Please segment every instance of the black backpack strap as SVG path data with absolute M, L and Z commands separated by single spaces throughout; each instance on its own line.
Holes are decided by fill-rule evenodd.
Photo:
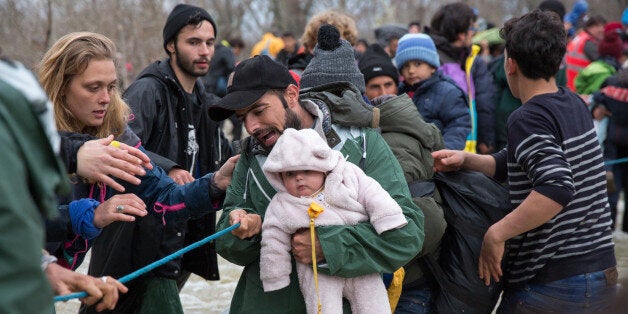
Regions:
M 416 180 L 408 183 L 408 187 L 410 191 L 411 197 L 433 197 L 436 187 L 435 183 L 433 179 L 429 179 L 425 180 Z

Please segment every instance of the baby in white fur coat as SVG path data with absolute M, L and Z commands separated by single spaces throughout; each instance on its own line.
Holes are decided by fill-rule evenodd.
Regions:
M 274 291 L 288 286 L 291 269 L 291 237 L 298 229 L 309 228 L 310 217 L 307 210 L 314 201 L 325 209 L 314 221 L 316 226 L 333 225 L 354 225 L 368 220 L 379 234 L 388 230 L 405 226 L 407 221 L 400 207 L 378 182 L 368 176 L 357 166 L 346 161 L 340 152 L 332 150 L 322 138 L 312 129 L 297 130 L 286 129 L 273 148 L 262 168 L 269 181 L 277 191 L 270 203 L 265 215 L 262 230 L 260 273 L 264 291 Z M 353 313 L 382 313 L 391 312 L 385 287 L 381 275 L 377 273 L 351 278 L 344 278 L 325 275 L 318 272 L 319 292 L 323 313 L 342 313 L 342 296 L 346 297 L 350 302 Z M 297 272 L 308 313 L 317 313 L 317 300 L 312 265 L 297 263 Z

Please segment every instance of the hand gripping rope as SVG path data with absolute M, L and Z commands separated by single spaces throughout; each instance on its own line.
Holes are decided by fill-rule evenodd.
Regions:
M 201 246 L 206 244 L 219 237 L 239 227 L 241 223 L 237 223 L 229 227 L 192 244 L 177 251 L 163 258 L 141 268 L 129 274 L 118 279 L 119 282 L 124 284 L 158 267 L 163 265 L 172 260 L 179 257 L 188 252 Z M 65 301 L 76 298 L 83 298 L 88 296 L 86 292 L 73 293 L 54 297 L 54 302 Z

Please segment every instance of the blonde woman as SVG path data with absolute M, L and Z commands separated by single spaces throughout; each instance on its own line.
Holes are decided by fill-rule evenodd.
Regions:
M 355 21 L 353 18 L 345 14 L 330 10 L 327 10 L 315 15 L 310 19 L 305 27 L 301 40 L 302 44 L 312 53 L 317 43 L 318 32 L 320 27 L 325 24 L 330 24 L 334 26 L 339 30 L 341 38 L 347 40 L 352 46 L 356 45 L 358 38 L 358 33 Z
M 308 20 L 300 40 L 304 48 L 302 52 L 291 58 L 288 63 L 288 68 L 296 74 L 300 76 L 313 57 L 314 51 L 317 44 L 319 28 L 323 25 L 328 24 L 335 26 L 338 30 L 342 39 L 346 40 L 353 46 L 357 43 L 358 37 L 358 33 L 355 21 L 352 17 L 336 11 L 327 10 L 317 14 Z
M 100 34 L 85 32 L 67 34 L 59 39 L 44 56 L 39 67 L 39 80 L 53 103 L 56 125 L 59 130 L 102 138 L 113 134 L 117 141 L 142 149 L 139 139 L 127 126 L 130 113 L 129 107 L 121 98 L 117 84 L 115 44 L 108 38 Z M 137 195 L 146 205 L 149 215 L 138 219 L 136 223 L 114 223 L 103 229 L 102 234 L 94 241 L 89 273 L 93 275 L 105 273 L 114 277 L 122 276 L 155 260 L 160 245 L 171 237 L 183 236 L 163 234 L 163 225 L 201 215 L 213 210 L 212 202 L 221 199 L 231 179 L 231 173 L 238 157 L 233 157 L 217 172 L 208 174 L 186 185 L 178 185 L 160 168 L 147 169 L 139 185 L 123 184 L 127 192 Z M 92 198 L 102 202 L 118 193 L 99 182 L 77 182 L 74 187 L 72 198 Z M 120 299 L 116 309 L 123 311 L 137 308 L 135 299 L 144 294 L 146 287 L 143 282 L 149 275 L 129 283 L 129 293 Z M 116 207 L 121 212 L 125 212 L 125 206 L 140 206 L 134 200 Z M 168 289 L 178 289 L 173 277 Z

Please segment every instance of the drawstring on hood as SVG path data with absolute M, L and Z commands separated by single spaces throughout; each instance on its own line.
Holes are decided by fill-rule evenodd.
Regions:
M 247 174 L 247 187 L 248 185 L 248 174 L 252 175 L 253 179 L 261 192 L 267 199 L 269 201 L 272 199 L 264 190 L 260 183 L 260 182 L 255 175 L 252 169 L 249 169 L 248 173 Z M 246 199 L 246 189 L 244 195 L 244 199 Z

